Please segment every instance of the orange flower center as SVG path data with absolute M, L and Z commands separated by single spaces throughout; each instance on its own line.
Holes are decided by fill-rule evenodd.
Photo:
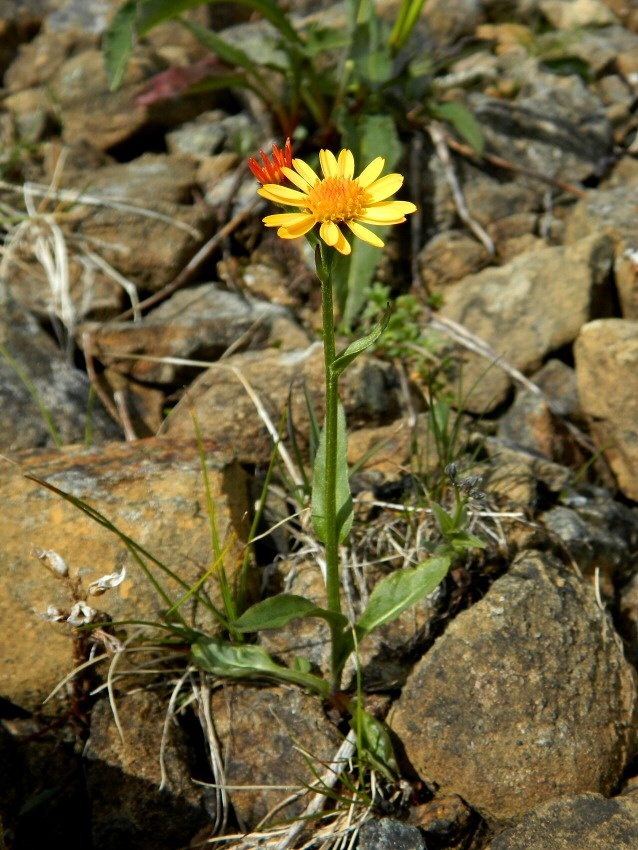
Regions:
M 342 177 L 328 177 L 316 183 L 307 194 L 308 202 L 307 208 L 315 217 L 319 221 L 331 221 L 336 222 L 353 220 L 361 216 L 365 211 L 368 201 L 367 194 L 354 179 Z

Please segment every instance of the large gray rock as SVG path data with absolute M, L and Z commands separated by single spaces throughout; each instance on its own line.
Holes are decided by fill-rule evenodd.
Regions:
M 573 567 L 567 567 L 550 555 L 530 551 L 519 556 L 507 574 L 496 581 L 482 600 L 457 617 L 416 667 L 390 716 L 391 726 L 401 739 L 407 756 L 418 773 L 445 793 L 457 793 L 490 820 L 501 821 L 518 817 L 541 802 L 566 794 L 592 791 L 607 794 L 616 785 L 635 750 L 637 726 L 635 674 L 623 657 L 622 646 L 605 612 L 598 606 L 592 589 L 585 585 Z

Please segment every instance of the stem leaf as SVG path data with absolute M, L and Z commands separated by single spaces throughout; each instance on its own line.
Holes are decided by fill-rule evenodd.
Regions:
M 332 369 L 335 376 L 340 375 L 355 358 L 378 340 L 387 327 L 393 311 L 392 303 L 388 303 L 385 311 L 380 321 L 369 334 L 349 344 L 345 350 L 335 358 Z
M 387 576 L 374 587 L 367 607 L 356 625 L 357 637 L 359 641 L 375 629 L 396 619 L 404 610 L 420 601 L 433 591 L 446 575 L 450 566 L 450 557 L 442 556 L 429 559 L 413 569 L 399 570 Z
M 281 594 L 263 600 L 250 607 L 233 623 L 234 630 L 241 632 L 254 632 L 281 628 L 288 624 L 291 620 L 306 617 L 318 617 L 334 623 L 342 629 L 346 627 L 348 622 L 344 615 L 319 607 L 303 596 L 288 594 Z

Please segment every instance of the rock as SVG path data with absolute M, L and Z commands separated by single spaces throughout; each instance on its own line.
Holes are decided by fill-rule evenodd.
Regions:
M 488 492 L 505 496 L 508 501 L 521 508 L 531 507 L 533 510 L 546 503 L 548 493 L 557 496 L 572 484 L 574 473 L 568 468 L 548 460 L 536 452 L 517 447 L 493 437 L 488 437 L 485 441 L 485 447 L 491 459 L 490 468 L 485 477 L 485 487 Z
M 609 280 L 613 258 L 613 244 L 607 236 L 592 237 L 564 247 L 550 247 L 520 255 L 502 267 L 485 269 L 446 288 L 442 314 L 460 324 L 492 347 L 497 356 L 524 373 L 533 372 L 553 352 L 574 341 L 584 323 L 594 317 L 610 314 L 613 307 L 613 291 Z M 510 378 L 497 364 L 473 354 L 464 354 L 463 385 L 469 391 L 464 405 L 470 411 L 484 413 L 493 409 L 505 399 L 510 385 Z M 552 310 L 547 310 L 547 292 L 551 292 Z
M 424 850 L 426 845 L 422 834 L 416 827 L 391 818 L 375 819 L 364 822 L 359 832 L 358 847 L 362 850 Z
M 491 97 L 482 93 L 474 93 L 469 96 L 469 103 L 486 136 L 486 150 L 524 168 L 533 170 L 544 176 L 578 184 L 596 172 L 601 160 L 612 155 L 613 135 L 602 104 L 598 97 L 591 92 L 577 76 L 561 77 L 540 71 L 536 65 L 521 77 L 526 80 L 514 101 Z
M 199 373 L 203 367 L 169 362 L 172 357 L 211 363 L 223 357 L 229 349 L 243 342 L 242 349 L 260 349 L 266 344 L 285 346 L 294 337 L 307 343 L 308 338 L 295 323 L 291 314 L 286 310 L 259 300 L 225 291 L 213 283 L 205 283 L 180 290 L 137 322 L 110 322 L 94 328 L 91 332 L 92 351 L 100 360 L 135 380 L 157 385 L 182 386 Z M 156 362 L 143 357 L 166 358 L 168 362 Z
M 613 239 L 615 260 L 614 265 L 615 278 L 623 317 L 627 319 L 638 319 L 638 241 L 635 228 L 635 201 L 638 185 L 638 179 L 632 183 L 620 185 L 610 189 L 594 191 L 576 205 L 567 225 L 565 239 L 568 244 L 595 233 L 606 233 Z
M 69 585 L 49 574 L 34 554 L 39 550 L 54 550 L 68 563 L 72 577 L 81 579 L 84 590 L 92 582 L 125 566 L 128 574 L 123 584 L 103 596 L 87 598 L 91 607 L 108 613 L 116 620 L 160 621 L 170 602 L 161 598 L 118 537 L 58 496 L 24 477 L 25 472 L 50 481 L 58 488 L 90 503 L 114 524 L 191 586 L 211 567 L 211 533 L 198 449 L 193 439 L 183 441 L 151 439 L 132 444 L 115 444 L 100 448 L 27 451 L 13 455 L 14 465 L 4 462 L 0 479 L 0 500 L 3 506 L 0 533 L 3 544 L 3 568 L 0 578 L 0 642 L 4 648 L 0 677 L 0 694 L 33 711 L 73 667 L 72 644 L 67 627 L 41 621 L 35 612 L 46 612 L 50 604 L 66 611 L 73 605 Z M 242 562 L 243 548 L 239 541 L 232 542 L 232 534 L 239 534 L 247 511 L 247 486 L 244 472 L 206 443 L 207 464 L 221 543 L 231 543 L 226 563 L 231 583 L 234 566 Z M 192 600 L 181 608 L 183 616 L 211 633 L 217 629 L 215 617 Z M 146 564 L 174 602 L 181 598 L 185 590 L 146 557 Z M 209 589 L 214 605 L 222 604 L 216 584 Z
M 484 246 L 475 239 L 460 231 L 452 230 L 439 233 L 430 239 L 419 254 L 419 262 L 423 284 L 427 292 L 436 292 L 450 283 L 456 282 L 488 265 L 490 259 Z
M 589 791 L 607 794 L 614 788 L 635 751 L 637 724 L 635 680 L 612 627 L 589 589 L 575 571 L 550 555 L 531 551 L 518 556 L 507 574 L 495 582 L 481 601 L 456 617 L 413 671 L 388 719 L 415 770 L 443 793 L 456 793 L 492 822 L 519 817 L 537 805 L 558 796 Z
M 100 403 L 93 404 L 91 397 L 91 385 L 86 373 L 75 367 L 64 353 L 42 329 L 32 316 L 22 311 L 8 299 L 0 297 L 2 312 L 0 319 L 0 391 L 0 402 L 3 412 L 3 428 L 0 437 L 0 452 L 10 454 L 24 449 L 74 443 L 83 443 L 89 434 L 95 444 L 122 438 L 121 429 L 107 414 Z
M 238 459 L 245 463 L 267 464 L 272 453 L 273 441 L 255 403 L 262 404 L 276 430 L 279 425 L 286 398 L 292 387 L 291 411 L 300 447 L 306 447 L 310 432 L 308 409 L 300 384 L 306 382 L 319 422 L 323 417 L 324 393 L 324 362 L 322 346 L 314 345 L 306 349 L 280 352 L 272 349 L 261 352 L 251 351 L 234 355 L 212 366 L 191 385 L 188 398 L 194 405 L 205 436 L 221 446 L 234 450 Z M 399 404 L 399 380 L 393 366 L 369 356 L 361 356 L 344 374 L 341 383 L 341 396 L 350 427 L 355 427 L 363 421 L 382 423 L 395 417 Z M 163 433 L 175 436 L 192 434 L 192 420 L 189 407 L 183 403 L 177 407 L 166 421 Z
M 194 763 L 185 736 L 174 722 L 166 723 L 170 694 L 166 693 L 164 702 L 156 693 L 146 690 L 115 697 L 115 704 L 125 739 L 120 736 L 108 697 L 98 700 L 92 711 L 90 737 L 86 745 L 85 758 L 89 803 L 91 809 L 92 847 L 96 850 L 114 850 L 118 847 L 134 846 L 143 850 L 166 850 L 186 846 L 195 833 L 215 815 L 215 796 L 201 785 L 195 785 L 191 779 Z
M 618 585 L 627 581 L 636 568 L 634 553 L 638 548 L 638 510 L 629 508 L 612 500 L 603 489 L 597 490 L 598 500 L 592 492 L 590 499 L 584 487 L 582 492 L 574 491 L 566 494 L 564 501 L 571 506 L 558 505 L 542 513 L 539 518 L 545 528 L 561 540 L 566 551 L 584 574 L 592 576 L 596 569 L 600 569 L 602 590 L 606 597 L 613 600 Z
M 160 289 L 175 277 L 207 239 L 212 228 L 211 212 L 206 207 L 192 204 L 195 186 L 196 164 L 187 158 L 155 154 L 145 154 L 129 162 L 106 166 L 94 173 L 89 195 L 94 199 L 91 205 L 77 204 L 74 231 L 91 246 L 96 245 L 100 257 L 140 288 L 152 292 Z M 72 177 L 66 187 L 82 190 Z
M 638 500 L 638 380 L 636 376 L 638 365 L 638 321 L 606 319 L 588 323 L 582 328 L 574 347 L 579 394 L 584 413 L 591 418 L 592 435 L 597 446 L 609 463 L 617 479 L 619 488 L 630 499 Z
M 431 801 L 413 807 L 410 812 L 410 822 L 417 826 L 426 839 L 426 847 L 431 841 L 434 846 L 445 846 L 450 845 L 454 847 L 460 844 L 466 836 L 476 829 L 479 818 L 458 795 L 437 795 Z
M 327 763 L 334 760 L 342 739 L 338 731 L 327 719 L 317 698 L 294 688 L 226 684 L 212 694 L 212 711 L 215 722 L 215 730 L 225 755 L 224 764 L 225 782 L 233 788 L 229 793 L 234 810 L 242 830 L 254 829 L 269 813 L 289 798 L 293 798 L 287 805 L 277 808 L 275 820 L 298 817 L 309 802 L 304 793 L 304 784 L 311 784 L 316 778 L 306 761 L 305 754 L 320 775 L 325 772 Z M 245 791 L 236 786 L 247 786 Z
M 471 35 L 483 18 L 482 3 L 478 0 L 452 0 L 448 3 L 443 0 L 432 0 L 424 7 L 421 19 L 421 25 L 429 38 L 433 38 L 436 43 L 442 45 L 452 45 L 462 37 Z
M 630 798 L 616 797 L 608 800 L 598 794 L 588 793 L 568 796 L 547 802 L 524 816 L 519 825 L 502 833 L 488 845 L 487 850 L 611 850 L 634 850 L 638 831 L 638 803 Z
M 558 29 L 569 30 L 578 27 L 585 27 L 608 26 L 617 23 L 618 19 L 607 5 L 601 0 L 539 0 L 539 8 L 550 24 Z

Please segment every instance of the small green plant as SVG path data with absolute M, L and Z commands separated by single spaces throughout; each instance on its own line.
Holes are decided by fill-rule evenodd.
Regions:
M 398 773 L 390 736 L 384 724 L 363 708 L 360 673 L 355 697 L 340 693 L 344 665 L 368 636 L 432 593 L 444 578 L 456 556 L 482 543 L 468 531 L 468 499 L 477 492 L 476 482 L 456 481 L 456 469 L 447 469 L 457 495 L 452 511 L 432 507 L 443 539 L 422 562 L 390 573 L 376 583 L 354 623 L 343 613 L 341 598 L 341 548 L 347 544 L 354 521 L 353 502 L 348 479 L 346 418 L 339 396 L 339 378 L 360 354 L 377 343 L 388 326 L 393 312 L 390 306 L 370 332 L 337 352 L 334 321 L 333 272 L 336 254 L 346 257 L 352 252 L 346 233 L 379 249 L 384 244 L 370 226 L 399 224 L 416 209 L 412 203 L 389 199 L 404 182 L 400 174 L 381 175 L 385 164 L 382 157 L 375 158 L 356 179 L 353 153 L 345 148 L 336 156 L 328 150 L 320 151 L 322 178 L 303 160 L 291 158 L 285 150 L 276 152 L 273 161 L 251 162 L 253 173 L 264 182 L 258 194 L 292 211 L 265 216 L 264 225 L 276 228 L 280 239 L 307 238 L 314 248 L 317 274 L 321 286 L 325 372 L 325 418 L 317 438 L 310 488 L 312 526 L 317 540 L 323 545 L 326 593 L 325 607 L 297 594 L 282 593 L 251 604 L 247 590 L 250 561 L 248 549 L 235 581 L 230 579 L 225 566 L 228 550 L 217 534 L 215 506 L 208 485 L 203 444 L 195 415 L 194 422 L 202 460 L 211 528 L 212 565 L 194 586 L 190 586 L 175 572 L 121 531 L 93 507 L 45 482 L 39 482 L 72 503 L 99 524 L 117 534 L 164 602 L 166 609 L 165 622 L 157 625 L 164 631 L 166 643 L 189 645 L 192 662 L 202 671 L 226 679 L 267 679 L 297 685 L 342 708 L 357 744 L 359 762 L 393 779 Z M 262 631 L 279 629 L 300 618 L 319 618 L 327 623 L 330 635 L 330 658 L 328 679 L 314 672 L 303 658 L 288 667 L 274 659 L 250 637 Z M 204 633 L 188 623 L 180 609 L 191 598 L 213 615 L 219 626 L 218 634 Z M 265 488 L 249 536 L 252 543 L 275 465 L 276 448 L 265 480 Z M 206 583 L 215 577 L 222 601 L 215 606 L 206 591 Z M 162 575 L 179 588 L 177 599 L 165 589 Z

